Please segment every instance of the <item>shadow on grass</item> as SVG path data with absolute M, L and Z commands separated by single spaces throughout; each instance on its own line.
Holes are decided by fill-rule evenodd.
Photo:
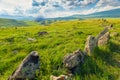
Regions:
M 81 63 L 78 67 L 72 70 L 73 72 L 72 73 L 76 75 L 80 75 L 82 80 L 85 80 L 83 79 L 87 76 L 85 75 L 96 75 L 98 77 L 103 74 L 102 68 L 101 70 L 94 59 L 93 61 L 93 58 L 88 56 L 85 56 L 84 64 Z
M 111 52 L 116 52 L 120 54 L 120 44 L 116 44 L 112 42 L 109 43 L 109 48 Z
M 120 52 L 119 53 L 120 49 L 120 45 L 119 44 L 115 44 L 111 42 L 110 41 L 108 47 L 107 45 L 108 49 L 107 47 L 108 50 L 107 50 L 103 48 L 96 47 L 94 51 L 93 56 L 88 57 L 90 56 L 85 56 L 85 60 L 83 65 L 82 62 L 78 67 L 72 70 L 73 72 L 71 73 L 75 74 L 80 75 L 81 80 L 84 80 L 86 76 L 94 75 L 99 78 L 100 77 L 102 77 L 104 73 L 106 74 L 106 72 L 104 72 L 104 70 L 100 68 L 98 64 L 97 64 L 95 60 L 98 59 L 102 60 L 103 63 L 104 61 L 107 66 L 112 66 L 116 68 L 116 67 L 120 68 L 120 62 L 118 61 L 114 58 L 115 56 L 114 52 L 119 54 Z M 107 79 L 112 80 L 116 80 L 114 75 L 110 74 L 106 76 L 109 78 Z
M 115 56 L 113 52 L 115 52 L 119 54 L 120 52 L 119 53 L 120 49 L 120 45 L 112 43 L 111 41 L 108 46 L 108 47 L 110 51 L 105 50 L 101 49 L 98 47 L 95 48 L 94 55 L 95 57 L 100 58 L 104 63 L 105 61 L 107 65 L 111 65 L 111 66 L 120 68 L 120 62 L 116 60 L 115 60 L 114 56 Z

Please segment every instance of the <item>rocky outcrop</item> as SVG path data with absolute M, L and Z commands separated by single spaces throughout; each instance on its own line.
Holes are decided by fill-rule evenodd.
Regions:
M 84 56 L 82 51 L 80 50 L 78 50 L 74 52 L 65 56 L 63 62 L 64 66 L 69 69 L 71 69 L 79 65 L 80 62 L 83 62 Z
M 96 37 L 97 42 L 99 38 L 103 36 L 103 35 L 109 31 L 108 27 L 107 27 L 96 36 Z
M 95 47 L 98 46 L 104 45 L 107 44 L 110 38 L 110 33 L 108 31 L 110 30 L 108 28 L 110 27 L 106 27 L 104 30 L 99 33 L 96 37 L 90 36 L 87 38 L 85 45 L 84 52 L 85 54 L 90 56 L 92 52 L 93 52 Z M 112 26 L 112 25 L 111 24 L 111 26 Z
M 36 72 L 37 71 L 39 71 L 40 67 L 39 69 L 40 65 L 40 64 L 38 52 L 34 51 L 32 52 L 24 59 L 20 65 L 12 74 L 8 79 L 9 80 L 27 80 L 25 79 L 31 80 L 35 78 Z
M 101 46 L 107 44 L 110 38 L 110 34 L 111 33 L 107 32 L 105 34 L 98 39 L 98 46 Z
M 97 41 L 96 41 L 95 37 L 91 36 L 89 36 L 86 41 L 84 51 L 85 54 L 90 55 L 90 52 L 91 54 L 93 50 L 96 46 Z

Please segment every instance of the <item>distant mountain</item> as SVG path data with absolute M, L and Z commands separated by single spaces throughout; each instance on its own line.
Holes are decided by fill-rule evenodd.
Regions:
M 120 17 L 120 7 L 119 9 L 115 9 L 106 11 L 94 13 L 89 15 L 89 16 L 98 17 L 114 17 L 112 18 Z
M 120 7 L 119 9 L 115 9 L 106 11 L 98 12 L 86 15 L 76 15 L 70 16 L 68 17 L 81 18 L 118 18 L 119 17 L 120 19 Z
M 19 20 L 32 20 L 43 23 L 44 24 L 46 20 L 50 20 L 47 22 L 51 23 L 52 21 L 61 20 L 66 20 L 79 19 L 93 18 L 120 18 L 120 8 L 116 9 L 106 11 L 98 12 L 86 15 L 75 15 L 64 17 L 50 18 L 46 18 L 39 16 L 35 18 L 35 17 L 30 16 L 26 17 L 22 16 L 16 16 L 4 15 L 0 15 L 0 18 L 14 19 Z
M 6 19 L 0 18 L 0 27 L 16 27 L 23 26 L 27 26 L 27 25 L 24 21 L 20 21 L 12 19 Z
M 46 19 L 49 20 L 67 20 L 76 19 L 80 19 L 93 18 L 120 18 L 120 7 L 119 9 L 115 9 L 106 11 L 98 12 L 86 15 L 74 15 L 66 17 L 50 18 Z

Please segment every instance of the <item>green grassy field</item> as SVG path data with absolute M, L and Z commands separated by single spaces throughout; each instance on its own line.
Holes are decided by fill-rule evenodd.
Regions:
M 85 63 L 80 65 L 80 68 L 76 74 L 73 78 L 73 80 L 120 80 L 120 19 L 107 19 L 108 22 L 105 22 L 99 19 L 89 19 L 87 20 L 81 20 L 63 21 L 59 21 L 51 24 L 47 26 L 38 26 L 40 25 L 25 27 L 18 27 L 16 30 L 14 27 L 8 28 L 3 28 L 5 27 L 0 28 L 0 80 L 6 80 L 19 65 L 21 62 L 25 57 L 27 55 L 32 51 L 38 51 L 41 58 L 40 75 L 39 74 L 37 78 L 36 76 L 36 80 L 48 80 L 50 79 L 50 75 L 55 75 L 57 76 L 63 74 L 67 74 L 66 69 L 62 66 L 62 62 L 65 55 L 74 51 L 78 49 L 84 49 L 86 39 L 88 35 L 92 35 L 96 36 L 100 31 L 104 29 L 103 25 L 105 26 L 110 24 L 114 24 L 114 28 L 110 30 L 111 36 L 110 40 L 108 45 L 97 47 L 91 57 L 86 57 L 84 62 Z M 43 36 L 38 36 L 37 32 L 41 32 L 39 31 L 44 31 L 48 32 L 48 34 Z M 28 41 L 27 38 L 34 38 L 37 40 L 35 41 Z M 115 36 L 114 33 L 119 33 Z

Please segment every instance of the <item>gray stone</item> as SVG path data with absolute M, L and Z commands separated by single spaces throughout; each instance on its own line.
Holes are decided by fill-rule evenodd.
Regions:
M 104 45 L 107 44 L 110 37 L 110 33 L 107 31 L 109 30 L 107 26 L 104 30 L 99 33 L 96 37 L 90 36 L 87 38 L 84 50 L 84 53 L 90 56 L 92 52 L 93 52 L 95 47 L 100 45 Z M 111 26 L 112 26 L 112 25 L 111 24 Z
M 8 79 L 9 80 L 24 80 L 28 79 L 29 80 L 34 79 L 37 71 L 39 71 L 40 67 L 40 64 L 38 52 L 34 51 L 32 52 L 24 59 L 20 65 L 12 74 Z
M 13 50 L 12 52 L 13 54 L 17 54 L 18 52 L 18 50 Z
M 101 46 L 107 44 L 110 38 L 110 33 L 108 32 L 106 33 L 98 39 L 98 46 Z
M 71 54 L 66 55 L 64 58 L 63 63 L 66 68 L 71 69 L 78 66 L 80 62 L 83 62 L 84 56 L 82 51 L 80 50 L 78 50 L 76 51 Z
M 97 42 L 99 38 L 103 36 L 103 35 L 109 31 L 108 27 L 107 27 L 96 36 L 96 37 Z
M 35 42 L 37 40 L 34 38 L 27 38 L 28 41 Z
M 94 49 L 97 45 L 96 46 L 97 41 L 96 41 L 95 37 L 91 36 L 89 36 L 86 41 L 84 50 L 85 54 L 90 56 Z
M 42 36 L 48 34 L 48 32 L 44 31 L 40 32 L 38 32 L 38 36 Z

